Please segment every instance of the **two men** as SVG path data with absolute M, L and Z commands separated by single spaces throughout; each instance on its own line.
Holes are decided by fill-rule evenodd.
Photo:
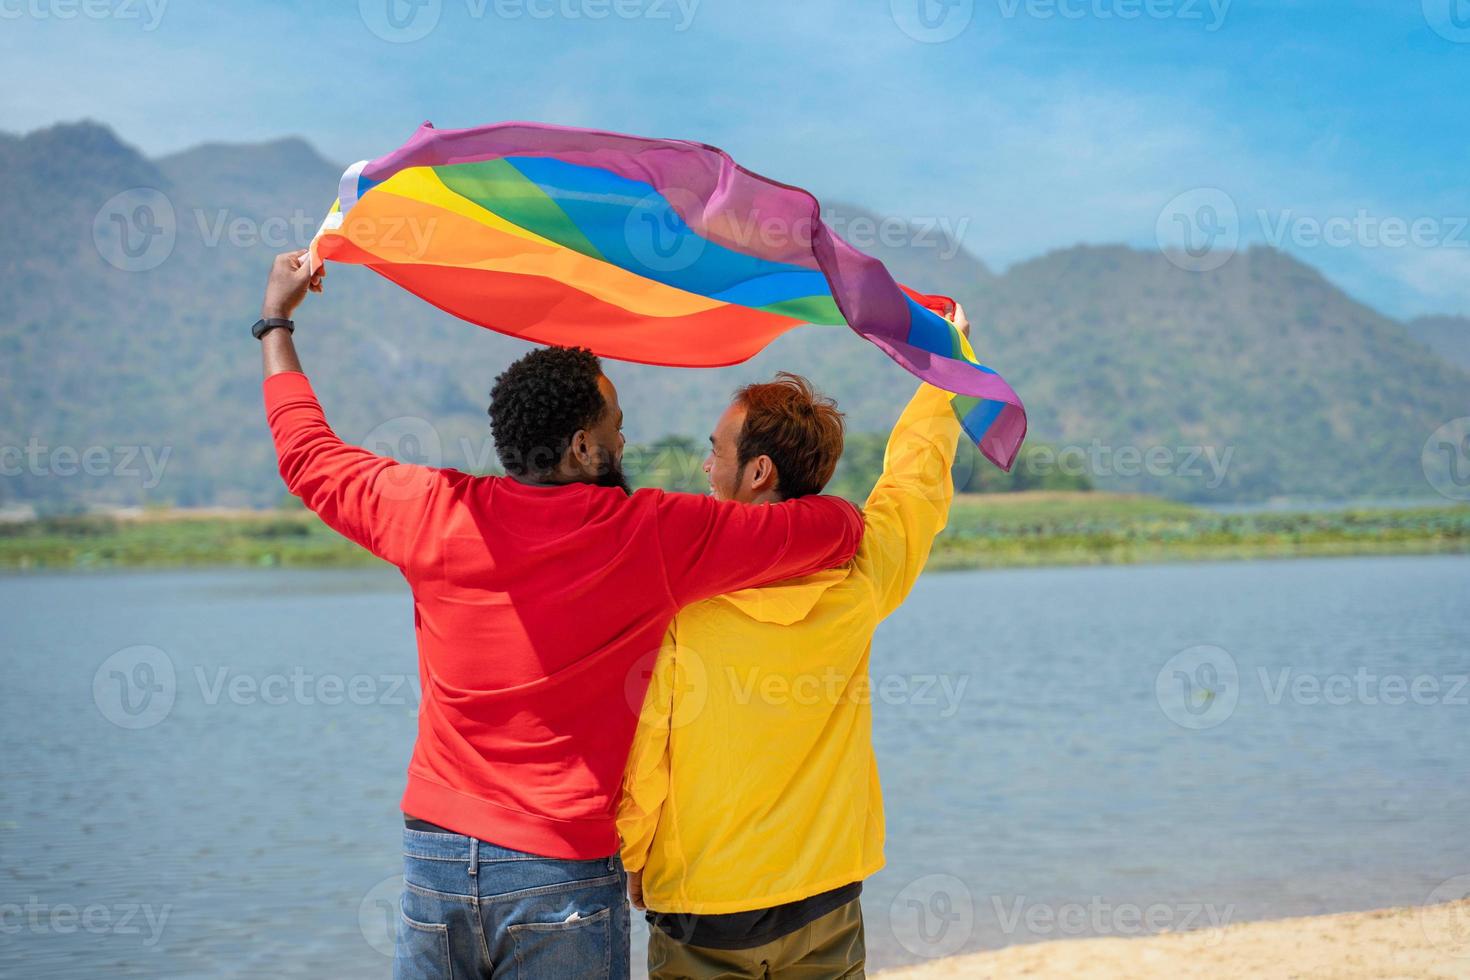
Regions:
M 255 333 L 263 346 L 265 407 L 287 488 L 334 529 L 399 568 L 412 590 L 422 689 L 418 732 L 403 798 L 405 882 L 394 967 L 395 977 L 625 978 L 628 971 L 628 911 L 615 814 L 637 718 L 628 705 L 642 703 L 645 664 L 679 608 L 714 596 L 846 564 L 858 550 L 863 521 L 854 507 L 834 498 L 809 497 L 756 508 L 703 496 L 626 491 L 621 475 L 622 415 L 614 386 L 588 351 L 549 348 L 528 353 L 497 379 L 489 405 L 493 437 L 506 477 L 477 477 L 451 470 L 405 465 L 342 442 L 329 427 L 295 352 L 290 318 L 309 290 L 321 289 L 300 251 L 276 257 Z
M 657 658 L 629 764 L 619 824 L 634 903 L 650 911 L 650 978 L 830 978 L 863 976 L 865 953 L 859 894 L 863 880 L 883 865 L 884 814 L 872 741 L 868 669 L 873 631 L 907 597 L 947 519 L 960 426 L 945 392 L 922 384 L 890 436 L 882 476 L 865 504 L 866 531 L 855 561 L 845 567 L 689 604 L 675 617 Z M 720 499 L 774 507 L 821 492 L 836 467 L 843 441 L 840 415 L 800 377 L 782 374 L 776 382 L 744 387 L 716 426 L 706 467 L 712 493 Z M 955 324 L 967 338 L 968 322 L 957 309 Z
M 845 502 L 819 496 L 842 451 L 842 416 L 797 376 L 742 389 L 712 435 L 709 497 L 626 490 L 617 392 L 590 351 L 551 348 L 528 353 L 495 381 L 489 413 L 503 479 L 408 465 L 344 444 L 329 428 L 295 353 L 290 317 L 308 291 L 321 289 L 299 252 L 276 258 L 256 332 L 263 345 L 266 409 L 284 480 L 327 524 L 398 567 L 413 591 L 423 697 L 404 801 L 405 883 L 394 968 L 395 977 L 624 977 L 629 970 L 627 888 L 651 910 L 650 972 L 656 977 L 862 976 L 864 953 L 859 895 L 862 881 L 882 865 L 883 815 L 871 739 L 867 671 L 872 631 L 909 592 L 946 517 L 959 427 L 945 393 L 922 385 L 889 441 L 884 473 L 861 515 Z M 773 678 L 793 696 L 769 697 Z

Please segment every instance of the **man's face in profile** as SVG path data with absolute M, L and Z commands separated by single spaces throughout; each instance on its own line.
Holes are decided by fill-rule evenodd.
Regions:
M 721 500 L 733 500 L 744 503 L 751 503 L 751 496 L 743 485 L 744 468 L 738 464 L 738 442 L 745 422 L 746 407 L 738 401 L 731 404 L 720 417 L 710 438 L 711 450 L 705 461 L 703 469 L 707 476 L 711 494 Z
M 630 493 L 622 465 L 623 453 L 625 442 L 622 432 L 624 417 L 618 399 L 616 388 L 606 375 L 598 377 L 598 385 L 606 407 L 598 422 L 586 430 L 590 449 L 594 457 L 592 480 L 596 485 L 618 488 Z

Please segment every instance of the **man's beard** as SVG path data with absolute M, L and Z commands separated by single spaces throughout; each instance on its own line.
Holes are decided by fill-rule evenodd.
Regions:
M 621 461 L 612 457 L 611 453 L 604 453 L 598 473 L 593 482 L 596 486 L 620 489 L 626 494 L 631 495 L 631 490 L 621 465 Z

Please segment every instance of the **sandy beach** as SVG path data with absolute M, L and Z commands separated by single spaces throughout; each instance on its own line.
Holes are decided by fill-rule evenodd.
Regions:
M 1135 938 L 1084 939 L 1021 945 L 881 973 L 882 980 L 939 980 L 943 978 L 1126 978 L 1130 980 L 1251 977 L 1256 978 L 1332 978 L 1336 980 L 1392 980 L 1470 977 L 1470 899 L 1440 905 L 1235 924 L 1223 929 Z

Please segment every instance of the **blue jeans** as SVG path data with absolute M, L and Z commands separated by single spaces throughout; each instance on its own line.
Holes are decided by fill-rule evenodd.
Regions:
M 404 829 L 404 887 L 398 924 L 393 975 L 396 980 L 506 980 L 567 980 L 573 978 L 628 980 L 630 969 L 629 938 L 630 918 L 625 875 L 618 855 L 596 860 L 559 860 L 516 851 L 461 835 Z

